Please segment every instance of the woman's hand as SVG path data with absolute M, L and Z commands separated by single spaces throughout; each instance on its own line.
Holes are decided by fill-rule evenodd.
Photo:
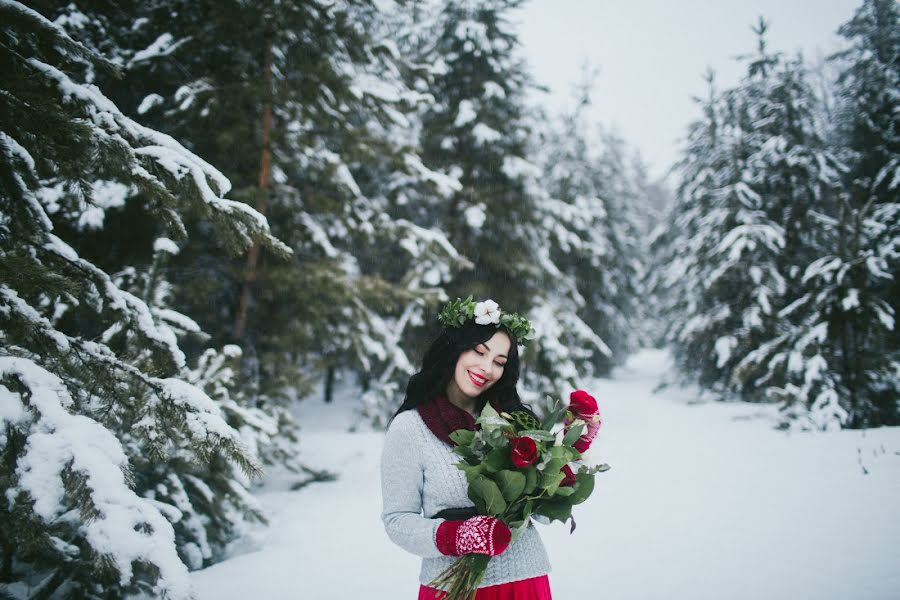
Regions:
M 509 545 L 511 538 L 511 531 L 505 523 L 491 516 L 476 516 L 463 521 L 444 521 L 438 528 L 436 535 L 436 544 L 439 551 L 446 555 L 455 556 L 471 553 L 484 554 L 490 556 L 496 556 L 503 552 Z

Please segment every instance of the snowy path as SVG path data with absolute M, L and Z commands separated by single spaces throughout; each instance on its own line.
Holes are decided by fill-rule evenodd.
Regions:
M 565 525 L 539 526 L 554 568 L 550 581 L 557 600 L 586 599 L 900 599 L 900 592 L 900 428 L 813 434 L 789 434 L 772 430 L 770 409 L 746 404 L 691 404 L 692 392 L 680 388 L 651 393 L 667 365 L 661 352 L 645 351 L 636 356 L 614 379 L 597 381 L 590 389 L 599 398 L 605 419 L 595 453 L 614 469 L 599 476 L 595 495 L 575 511 L 579 527 L 571 537 Z M 292 492 L 278 490 L 275 483 L 259 496 L 271 516 L 271 525 L 247 542 L 255 549 L 193 575 L 201 600 L 260 599 L 337 600 L 415 598 L 419 560 L 391 544 L 381 529 L 378 469 L 381 433 L 345 433 L 341 430 L 350 419 L 348 401 L 331 408 L 310 399 L 304 424 L 305 461 L 314 466 L 340 465 L 340 480 Z

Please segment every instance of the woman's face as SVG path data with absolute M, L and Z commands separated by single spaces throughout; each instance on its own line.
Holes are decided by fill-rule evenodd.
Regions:
M 474 398 L 495 384 L 503 375 L 511 345 L 510 338 L 503 331 L 498 331 L 488 340 L 461 354 L 458 359 L 454 372 L 452 384 L 456 385 L 465 397 Z

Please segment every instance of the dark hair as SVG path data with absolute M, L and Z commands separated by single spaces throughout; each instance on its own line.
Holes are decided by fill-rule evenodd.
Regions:
M 476 406 L 479 413 L 488 401 L 493 401 L 505 411 L 522 410 L 533 412 L 523 405 L 516 389 L 520 371 L 520 363 L 516 337 L 506 326 L 478 325 L 471 319 L 459 327 L 443 327 L 440 333 L 424 354 L 421 370 L 410 377 L 403 402 L 394 415 L 415 408 L 437 396 L 446 394 L 446 388 L 453 376 L 458 359 L 461 354 L 488 340 L 498 331 L 504 332 L 509 338 L 511 342 L 510 348 L 501 378 L 492 386 L 476 398 Z

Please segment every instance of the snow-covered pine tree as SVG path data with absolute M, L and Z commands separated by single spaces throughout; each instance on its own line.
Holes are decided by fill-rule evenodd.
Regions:
M 689 244 L 689 240 L 701 241 L 702 217 L 711 205 L 711 191 L 714 186 L 713 176 L 723 159 L 720 153 L 719 141 L 722 117 L 720 109 L 720 93 L 715 86 L 715 74 L 710 69 L 706 74 L 708 93 L 706 98 L 694 98 L 703 115 L 689 125 L 681 160 L 676 166 L 679 180 L 674 200 L 669 206 L 667 214 L 649 236 L 649 264 L 644 285 L 657 309 L 657 345 L 671 345 L 685 314 L 695 310 L 694 286 L 699 282 L 687 279 L 689 273 L 695 273 L 699 268 L 696 247 Z
M 511 11 L 521 4 L 521 0 L 450 0 L 421 7 L 422 29 L 432 33 L 420 35 L 417 62 L 432 65 L 433 80 L 430 89 L 435 99 L 423 115 L 422 144 L 424 164 L 459 180 L 461 186 L 433 217 L 455 247 L 474 264 L 474 268 L 458 274 L 448 288 L 450 296 L 485 298 L 492 297 L 503 307 L 513 307 L 520 312 L 528 312 L 538 287 L 535 226 L 537 214 L 535 200 L 526 182 L 535 168 L 527 159 L 528 128 L 524 105 L 525 90 L 531 83 L 518 52 L 518 39 L 509 18 Z
M 578 377 L 608 374 L 613 365 L 620 364 L 634 347 L 640 330 L 639 293 L 634 287 L 641 279 L 640 238 L 631 220 L 640 203 L 631 184 L 624 160 L 624 143 L 590 123 L 587 115 L 590 104 L 589 83 L 581 85 L 577 107 L 568 111 L 543 135 L 534 151 L 541 164 L 540 180 L 547 195 L 539 203 L 543 239 L 539 246 L 540 265 L 545 273 L 543 300 L 535 311 L 537 333 L 535 349 L 544 368 L 536 372 L 556 371 L 557 377 L 548 377 L 539 388 L 544 394 L 553 389 L 558 394 L 561 385 L 578 386 Z
M 177 447 L 166 448 L 162 457 L 147 457 L 140 439 L 126 431 L 119 435 L 126 447 L 135 449 L 130 458 L 138 493 L 166 506 L 175 506 L 178 512 L 167 514 L 173 522 L 180 557 L 193 570 L 223 559 L 232 543 L 245 531 L 244 523 L 265 521 L 261 507 L 249 493 L 251 480 L 233 464 L 216 455 L 204 463 L 199 463 L 187 452 Z M 192 366 L 182 367 L 179 376 L 203 391 L 218 405 L 226 422 L 241 434 L 240 441 L 250 459 L 268 468 L 285 468 L 297 475 L 303 474 L 299 484 L 320 478 L 322 474 L 311 470 L 299 462 L 299 428 L 290 413 L 282 406 L 272 403 L 257 406 L 253 398 L 239 388 L 236 374 L 241 359 L 241 348 L 235 345 L 225 345 L 222 349 L 206 348 Z M 154 320 L 171 327 L 180 342 L 197 344 L 209 338 L 194 321 L 170 308 L 173 286 L 163 278 L 168 261 L 179 253 L 179 247 L 168 238 L 158 238 L 154 244 L 154 259 L 146 273 L 129 268 L 113 276 L 119 287 L 131 291 L 147 303 Z
M 622 364 L 629 354 L 646 343 L 649 329 L 646 325 L 648 314 L 645 308 L 645 292 L 642 284 L 648 250 L 646 239 L 642 234 L 642 220 L 650 211 L 650 200 L 639 170 L 642 160 L 639 152 L 630 150 L 624 139 L 614 132 L 599 128 L 594 175 L 604 206 L 605 216 L 601 227 L 608 246 L 606 259 L 601 263 L 601 276 L 596 279 L 583 278 L 579 285 L 588 301 L 585 320 L 613 349 L 612 361 L 606 362 L 600 361 L 595 364 L 601 374 L 608 375 L 613 366 Z
M 831 323 L 840 342 L 842 359 L 841 376 L 849 391 L 848 424 L 855 427 L 900 423 L 900 330 L 897 326 L 897 315 L 900 308 L 900 4 L 883 0 L 865 0 L 852 18 L 838 30 L 852 47 L 836 57 L 841 71 L 838 82 L 839 105 L 838 128 L 848 153 L 846 187 L 849 194 L 842 206 L 837 255 L 843 263 L 837 273 L 838 283 L 845 291 L 841 299 L 842 314 Z
M 681 369 L 718 393 L 737 392 L 752 400 L 763 399 L 758 382 L 734 371 L 743 358 L 763 343 L 777 337 L 779 322 L 776 312 L 791 301 L 788 280 L 797 281 L 812 252 L 811 208 L 827 200 L 828 181 L 836 174 L 834 160 L 822 150 L 822 141 L 811 111 L 814 98 L 803 78 L 801 63 L 768 53 L 765 44 L 765 22 L 759 21 L 759 51 L 752 58 L 747 76 L 738 86 L 709 101 L 706 124 L 692 126 L 687 154 L 680 167 L 682 180 L 676 212 L 677 236 L 667 245 L 679 258 L 671 262 L 662 280 L 681 289 L 672 296 L 681 318 L 668 333 Z
M 661 256 L 670 253 L 671 259 L 663 268 L 656 294 L 667 304 L 662 317 L 669 322 L 666 334 L 680 372 L 721 393 L 731 380 L 730 364 L 741 351 L 737 344 L 752 345 L 751 335 L 762 326 L 760 301 L 782 293 L 774 260 L 783 245 L 782 229 L 762 211 L 764 200 L 749 187 L 744 179 L 747 160 L 752 150 L 747 139 L 752 131 L 752 125 L 745 131 L 746 119 L 742 119 L 745 100 L 739 87 L 709 101 L 705 108 L 705 120 L 691 125 L 684 159 L 678 165 L 680 181 L 673 213 L 674 234 L 668 234 Z
M 82 256 L 58 234 L 99 217 L 111 187 L 141 189 L 160 228 L 173 239 L 185 238 L 184 216 L 189 212 L 203 215 L 225 247 L 237 252 L 259 239 L 278 254 L 289 252 L 269 234 L 267 221 L 246 205 L 223 198 L 231 186 L 223 175 L 171 138 L 126 117 L 99 89 L 76 78 L 90 62 L 90 76 L 117 66 L 74 39 L 38 13 L 13 0 L 1 0 L 0 15 L 4 23 L 0 55 L 5 66 L 4 93 L 0 98 L 0 324 L 0 391 L 3 422 L 0 447 L 3 457 L 0 475 L 6 498 L 0 516 L 0 577 L 5 595 L 36 597 L 87 597 L 141 595 L 170 598 L 191 598 L 190 580 L 176 549 L 176 535 L 168 519 L 178 520 L 179 507 L 138 496 L 130 457 L 140 451 L 150 460 L 177 446 L 194 464 L 221 461 L 252 474 L 259 466 L 245 450 L 239 433 L 227 424 L 218 406 L 206 393 L 179 377 L 186 365 L 171 320 L 156 318 L 146 302 L 118 286 L 109 274 Z
M 141 16 L 136 31 L 122 29 L 121 37 L 130 48 L 123 60 L 129 67 L 122 101 L 156 126 L 190 142 L 235 182 L 235 196 L 267 210 L 275 230 L 296 251 L 290 264 L 263 253 L 240 265 L 221 263 L 213 239 L 193 252 L 190 247 L 180 254 L 174 268 L 177 308 L 195 315 L 220 344 L 244 330 L 242 342 L 257 393 L 270 397 L 302 383 L 301 373 L 333 373 L 336 366 L 380 379 L 396 355 L 391 347 L 395 325 L 410 304 L 434 303 L 442 282 L 462 261 L 442 235 L 405 219 L 403 206 L 414 204 L 421 197 L 446 195 L 458 182 L 427 169 L 418 155 L 415 124 L 408 113 L 424 96 L 405 87 L 401 73 L 407 67 L 390 36 L 397 16 L 365 1 L 326 6 L 316 2 L 254 4 L 222 2 L 207 6 L 192 2 L 170 0 L 136 7 Z M 203 238 L 203 222 L 194 225 Z M 387 254 L 397 260 L 377 260 Z
M 834 57 L 839 69 L 834 127 L 843 165 L 840 191 L 823 221 L 827 232 L 818 257 L 803 273 L 804 294 L 782 312 L 802 326 L 791 331 L 781 347 L 760 349 L 761 359 L 789 372 L 788 383 L 772 390 L 786 399 L 790 412 L 802 425 L 820 428 L 841 426 L 860 427 L 900 423 L 900 344 L 896 324 L 898 301 L 898 248 L 900 244 L 900 44 L 900 8 L 895 1 L 865 0 L 853 17 L 838 30 L 851 46 Z
M 780 401 L 785 417 L 782 425 L 823 428 L 842 425 L 847 415 L 840 404 L 834 371 L 838 363 L 827 342 L 825 320 L 831 311 L 827 298 L 819 287 L 823 254 L 827 255 L 834 246 L 841 173 L 844 168 L 826 142 L 826 124 L 819 119 L 818 100 L 811 87 L 805 66 L 799 59 L 780 62 L 773 71 L 759 118 L 767 123 L 768 142 L 751 157 L 757 179 L 751 183 L 763 196 L 771 199 L 770 212 L 784 228 L 784 246 L 778 268 L 785 282 L 785 292 L 780 300 L 772 303 L 774 319 L 771 333 L 741 358 L 733 373 L 734 386 L 751 399 Z

